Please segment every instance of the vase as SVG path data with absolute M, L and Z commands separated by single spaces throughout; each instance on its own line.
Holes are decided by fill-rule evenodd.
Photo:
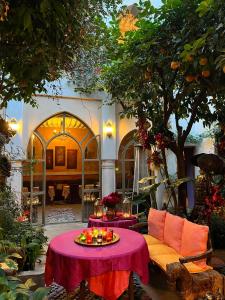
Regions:
M 116 208 L 114 207 L 107 207 L 106 210 L 106 215 L 107 219 L 112 221 L 113 220 L 115 219 L 116 215 Z

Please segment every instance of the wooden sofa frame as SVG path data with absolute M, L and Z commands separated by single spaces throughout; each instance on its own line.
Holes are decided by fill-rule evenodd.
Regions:
M 167 265 L 166 273 L 161 267 L 161 266 L 154 261 L 150 261 L 153 265 L 157 265 L 166 275 L 168 285 L 171 290 L 176 291 L 180 294 L 181 298 L 187 300 L 194 300 L 204 296 L 207 291 L 210 291 L 214 293 L 218 292 L 218 288 L 223 294 L 223 276 L 213 269 L 198 273 L 190 273 L 185 266 L 185 263 L 197 261 L 206 258 L 207 264 L 211 265 L 210 264 L 211 257 L 213 252 L 210 235 L 209 233 L 208 238 L 207 247 L 207 251 L 201 254 L 194 256 L 189 256 L 179 259 L 180 262 L 175 262 Z M 131 226 L 130 227 L 131 230 L 139 231 L 144 228 L 148 227 L 148 222 L 142 222 Z

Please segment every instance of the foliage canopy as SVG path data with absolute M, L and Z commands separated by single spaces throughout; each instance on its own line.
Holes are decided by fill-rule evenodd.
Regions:
M 138 8 L 139 12 L 137 25 L 139 29 L 127 33 L 122 42 L 120 37 L 118 19 L 115 18 L 113 24 L 108 30 L 111 34 L 111 38 L 106 46 L 108 63 L 103 67 L 101 79 L 103 86 L 112 96 L 113 101 L 120 102 L 123 108 L 122 114 L 128 117 L 136 117 L 140 140 L 146 149 L 152 145 L 156 146 L 165 153 L 165 148 L 172 150 L 177 158 L 177 175 L 179 179 L 185 177 L 185 168 L 184 149 L 185 143 L 194 123 L 202 120 L 205 126 L 210 126 L 212 122 L 224 120 L 225 104 L 224 98 L 225 94 L 225 58 L 224 54 L 225 48 L 225 6 L 224 1 L 202 0 L 165 0 L 159 9 L 154 8 L 149 1 L 141 1 Z M 170 123 L 175 123 L 175 130 L 171 130 Z M 186 197 L 183 192 L 182 200 L 184 206 Z M 182 185 L 178 189 L 182 191 Z
M 45 91 L 45 83 L 48 81 L 53 81 L 60 77 L 63 71 L 68 71 L 70 68 L 70 63 L 73 62 L 75 53 L 79 55 L 78 49 L 91 46 L 90 40 L 94 39 L 98 34 L 98 26 L 96 26 L 96 20 L 101 16 L 105 16 L 108 9 L 113 8 L 117 0 L 89 0 L 85 1 L 63 0 L 40 0 L 36 1 L 24 0 L 1 0 L 0 5 L 0 107 L 6 106 L 9 100 L 13 99 L 36 105 L 31 95 L 36 92 L 41 92 Z

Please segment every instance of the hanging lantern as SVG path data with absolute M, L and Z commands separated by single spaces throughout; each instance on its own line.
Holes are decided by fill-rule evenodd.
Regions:
M 94 204 L 94 216 L 97 218 L 102 218 L 103 214 L 103 206 L 100 200 L 100 198 L 97 198 L 97 199 Z
M 123 216 L 124 218 L 128 218 L 131 217 L 132 213 L 132 204 L 129 198 L 127 197 L 125 197 L 123 201 Z

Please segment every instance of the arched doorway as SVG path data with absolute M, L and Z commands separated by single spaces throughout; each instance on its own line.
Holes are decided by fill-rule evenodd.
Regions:
M 93 206 L 93 202 L 101 195 L 100 176 L 101 172 L 100 159 L 100 140 L 99 136 L 95 136 L 88 126 L 78 118 L 66 112 L 63 112 L 53 116 L 41 123 L 34 131 L 30 139 L 27 150 L 27 159 L 24 163 L 23 184 L 23 201 L 30 212 L 31 221 L 35 223 L 60 223 L 80 221 L 85 221 Z
M 124 195 L 126 193 L 132 193 L 133 189 L 134 171 L 134 164 L 135 160 L 134 151 L 134 146 L 138 144 L 137 143 L 135 139 L 135 136 L 136 130 L 134 130 L 125 135 L 120 144 L 119 150 L 118 153 L 118 158 L 119 158 L 116 162 L 116 190 L 120 193 Z

